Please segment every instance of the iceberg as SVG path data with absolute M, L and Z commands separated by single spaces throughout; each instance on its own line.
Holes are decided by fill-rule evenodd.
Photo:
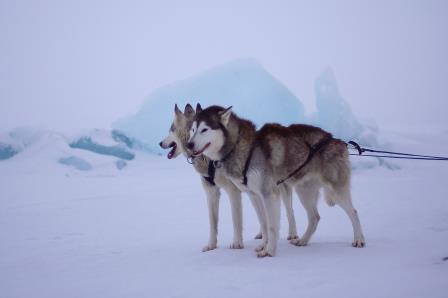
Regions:
M 333 72 L 331 68 L 328 68 L 319 75 L 315 82 L 315 91 L 317 112 L 313 121 L 319 126 L 332 133 L 339 138 L 346 140 L 360 136 L 363 131 L 363 127 L 358 120 L 353 114 L 349 105 L 344 98 L 340 95 L 337 83 Z
M 377 139 L 378 129 L 374 126 L 369 126 L 362 124 L 356 116 L 352 112 L 349 104 L 340 94 L 337 82 L 333 70 L 328 66 L 317 78 L 315 82 L 315 91 L 317 112 L 311 117 L 310 122 L 315 125 L 321 127 L 330 132 L 335 136 L 345 141 L 354 140 L 360 144 L 372 146 L 378 143 Z
M 219 66 L 187 79 L 159 88 L 150 94 L 139 111 L 134 115 L 119 120 L 114 123 L 113 127 L 148 144 L 148 148 L 157 153 L 163 152 L 157 145 L 166 135 L 174 116 L 173 108 L 176 103 L 182 107 L 189 103 L 194 105 L 199 102 L 203 107 L 211 105 L 234 106 L 235 110 L 240 116 L 250 119 L 260 126 L 267 122 L 278 122 L 285 125 L 305 121 L 304 107 L 300 100 L 287 88 L 255 61 L 250 59 L 241 59 Z
M 68 157 L 64 157 L 59 159 L 58 162 L 65 165 L 71 166 L 79 170 L 86 171 L 88 171 L 92 169 L 92 167 L 90 163 L 81 158 L 74 156 L 70 156 Z
M 0 160 L 3 160 L 8 159 L 12 157 L 20 152 L 20 150 L 9 144 L 4 143 L 0 143 Z
M 135 159 L 136 155 L 142 152 L 148 152 L 146 144 L 117 130 L 93 129 L 79 132 L 75 134 L 71 133 L 67 134 L 51 130 L 32 127 L 21 127 L 5 133 L 0 133 L 0 161 L 8 159 L 14 156 L 15 161 L 31 169 L 44 169 L 46 163 L 58 164 L 66 168 L 69 167 L 82 171 L 104 171 L 107 169 L 116 169 L 121 170 L 128 166 L 128 161 Z
M 22 127 L 0 136 L 0 160 L 8 159 L 22 152 L 24 157 L 35 155 L 45 155 L 55 161 L 83 170 L 97 167 L 97 161 L 106 158 L 108 164 L 120 170 L 127 166 L 127 162 L 134 159 L 138 150 L 153 153 L 163 153 L 158 144 L 166 135 L 174 115 L 173 107 L 176 102 L 182 107 L 188 103 L 194 104 L 198 102 L 205 107 L 211 105 L 233 106 L 236 113 L 241 116 L 253 120 L 260 128 L 264 123 L 275 122 L 287 125 L 294 123 L 306 123 L 315 125 L 323 128 L 344 141 L 354 140 L 363 146 L 379 146 L 379 133 L 375 125 L 367 125 L 361 122 L 352 111 L 348 102 L 341 96 L 334 73 L 329 67 L 318 76 L 315 82 L 316 113 L 307 117 L 302 102 L 281 83 L 254 60 L 247 59 L 234 61 L 214 68 L 192 77 L 160 88 L 151 93 L 136 114 L 121 119 L 113 123 L 114 130 L 95 129 L 67 137 L 60 133 L 36 128 Z M 382 166 L 394 169 L 394 165 L 383 160 L 365 161 L 358 160 L 358 168 Z M 381 141 L 381 148 L 387 147 Z
M 211 69 L 193 77 L 159 88 L 149 95 L 138 112 L 133 115 L 118 120 L 112 125 L 117 133 L 113 138 L 131 146 L 133 139 L 143 140 L 147 144 L 145 149 L 154 153 L 163 153 L 158 144 L 165 136 L 173 118 L 173 107 L 176 102 L 182 109 L 185 104 L 190 103 L 194 105 L 199 102 L 204 107 L 212 105 L 233 106 L 238 115 L 252 120 L 259 127 L 268 122 L 275 122 L 285 125 L 296 123 L 310 124 L 321 127 L 344 141 L 354 140 L 363 146 L 379 146 L 378 138 L 379 134 L 378 129 L 374 124 L 367 125 L 359 120 L 352 111 L 350 105 L 341 95 L 338 86 L 333 70 L 329 66 L 316 78 L 314 87 L 316 104 L 316 112 L 310 116 L 305 115 L 304 107 L 301 101 L 280 82 L 270 74 L 256 61 L 249 59 L 241 59 Z M 389 168 L 396 168 L 393 164 L 383 160 L 375 160 L 371 162 L 359 162 L 359 168 L 382 166 Z M 382 143 L 381 148 L 388 147 Z
M 121 170 L 127 166 L 127 165 L 126 161 L 122 160 L 117 160 L 115 163 L 117 169 L 120 170 Z
M 72 138 L 73 139 L 69 143 L 70 148 L 87 150 L 88 151 L 103 155 L 113 156 L 121 159 L 128 160 L 134 159 L 135 153 L 131 150 L 138 147 L 140 150 L 143 145 L 119 131 L 115 130 L 112 131 L 100 129 L 94 129 L 85 133 Z
M 87 137 L 82 137 L 70 143 L 69 145 L 71 148 L 82 149 L 94 152 L 98 154 L 115 156 L 116 157 L 127 160 L 131 160 L 134 159 L 135 155 L 134 153 L 127 151 L 127 149 L 122 146 L 116 145 L 112 146 L 108 146 L 100 144 L 94 141 L 93 141 L 91 137 L 85 136 Z

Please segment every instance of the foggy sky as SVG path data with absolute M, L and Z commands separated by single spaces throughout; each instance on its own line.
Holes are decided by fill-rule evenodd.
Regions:
M 448 1 L 218 1 L 84 1 L 14 1 L 0 0 L 0 130 L 4 131 L 22 125 L 40 125 L 54 129 L 70 129 L 92 127 L 108 128 L 113 121 L 136 111 L 148 94 L 157 87 L 188 77 L 208 68 L 238 58 L 255 58 L 305 103 L 308 113 L 314 110 L 314 79 L 329 65 L 333 68 L 342 94 L 359 117 L 374 119 L 381 127 L 396 126 L 433 126 L 447 127 L 446 112 L 448 108 Z

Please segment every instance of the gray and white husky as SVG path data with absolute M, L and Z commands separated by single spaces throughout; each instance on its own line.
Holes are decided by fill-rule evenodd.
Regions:
M 213 183 L 207 180 L 210 159 L 199 154 L 191 160 L 194 167 L 201 177 L 202 185 L 206 194 L 209 214 L 210 231 L 208 244 L 204 246 L 203 251 L 214 250 L 217 246 L 217 236 L 219 207 L 220 189 L 224 189 L 227 193 L 230 200 L 232 215 L 234 234 L 230 248 L 237 249 L 243 248 L 241 191 L 236 187 L 232 181 L 225 176 L 223 169 L 216 169 Z M 195 112 L 191 105 L 187 104 L 183 113 L 175 104 L 174 119 L 166 138 L 160 142 L 160 146 L 165 149 L 171 148 L 167 156 L 170 159 L 175 158 L 181 154 L 185 155 L 188 159 L 192 156 L 192 152 L 186 146 L 188 142 L 190 128 L 192 124 Z M 282 197 L 286 210 L 289 226 L 288 240 L 297 239 L 296 223 L 292 206 L 292 191 L 286 185 L 280 189 Z M 252 202 L 258 213 L 262 211 L 263 206 L 256 202 Z M 202 107 L 198 104 L 197 109 L 201 111 Z M 261 232 L 255 238 L 261 238 Z M 264 220 L 261 224 L 265 224 Z M 263 226 L 259 229 L 263 230 Z
M 262 225 L 263 243 L 258 252 L 258 257 L 275 256 L 279 234 L 280 212 L 279 185 L 285 185 L 295 189 L 307 213 L 308 225 L 305 234 L 299 239 L 292 239 L 291 243 L 299 246 L 306 245 L 315 231 L 320 218 L 317 207 L 319 192 L 322 187 L 327 203 L 331 206 L 338 204 L 348 215 L 352 223 L 354 234 L 353 247 L 363 247 L 365 242 L 357 212 L 353 207 L 350 190 L 350 178 L 351 174 L 346 144 L 319 128 L 306 125 L 293 125 L 286 127 L 276 124 L 266 124 L 257 132 L 253 123 L 232 113 L 231 108 L 226 109 L 218 106 L 212 106 L 201 111 L 197 111 L 192 124 L 187 148 L 193 151 L 193 155 L 204 155 L 221 164 L 225 175 L 240 190 L 247 193 L 256 200 L 263 202 L 265 214 L 257 213 L 260 221 L 267 220 L 266 224 Z

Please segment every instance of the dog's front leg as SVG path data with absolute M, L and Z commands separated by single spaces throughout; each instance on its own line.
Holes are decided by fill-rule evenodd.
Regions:
M 242 200 L 241 191 L 233 185 L 228 185 L 224 187 L 229 197 L 232 212 L 233 230 L 234 228 L 233 242 L 230 246 L 231 249 L 240 249 L 244 248 L 242 231 L 243 231 L 242 207 Z
M 218 220 L 219 212 L 219 207 L 220 191 L 217 186 L 213 186 L 203 179 L 202 180 L 203 186 L 206 193 L 208 209 L 210 230 L 208 244 L 201 250 L 204 252 L 218 248 L 217 247 Z
M 256 247 L 254 250 L 258 252 L 263 250 L 266 246 L 268 240 L 267 223 L 266 214 L 263 202 L 261 197 L 252 192 L 249 192 L 248 194 L 250 198 L 252 204 L 255 210 L 259 222 L 262 238 L 261 236 L 262 242 L 262 244 Z
M 265 207 L 267 223 L 267 228 L 268 240 L 265 248 L 257 253 L 257 257 L 264 257 L 268 256 L 272 257 L 276 255 L 277 243 L 279 238 L 280 218 L 280 200 L 279 196 L 273 193 L 264 193 L 263 198 Z

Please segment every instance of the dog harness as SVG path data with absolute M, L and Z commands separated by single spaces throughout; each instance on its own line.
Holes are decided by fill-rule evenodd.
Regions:
M 295 175 L 307 165 L 312 159 L 317 152 L 318 152 L 331 142 L 334 138 L 331 136 L 323 139 L 316 144 L 312 145 L 307 144 L 309 151 L 308 155 L 306 159 L 299 167 L 289 174 L 286 178 L 278 180 L 276 184 L 279 185 L 283 183 Z M 208 176 L 202 176 L 210 185 L 215 186 L 214 177 L 215 179 L 216 168 L 220 168 L 222 165 L 222 163 L 232 154 L 234 147 L 224 158 L 218 161 L 214 161 L 210 160 L 208 166 Z M 243 185 L 247 185 L 248 181 L 247 174 L 250 164 L 255 147 L 254 144 L 250 150 L 247 158 L 245 164 L 242 174 L 243 178 Z
M 277 185 L 279 185 L 283 183 L 295 175 L 309 163 L 317 152 L 318 152 L 331 142 L 334 138 L 331 136 L 328 137 L 323 139 L 316 144 L 312 145 L 306 144 L 309 148 L 309 152 L 307 157 L 305 161 L 295 170 L 291 173 L 285 178 L 277 181 Z
M 208 166 L 208 176 L 203 176 L 203 177 L 210 185 L 214 186 L 216 185 L 214 181 L 216 169 L 213 161 L 211 160 L 210 159 Z
M 221 168 L 223 163 L 231 156 L 239 142 L 240 141 L 239 132 L 238 133 L 238 137 L 237 141 L 233 147 L 222 159 L 213 161 L 214 160 L 210 160 L 208 166 L 208 176 L 203 176 L 203 178 L 213 186 L 215 186 L 216 185 L 214 181 L 216 170 L 217 168 Z
M 208 164 L 208 168 L 207 173 L 208 171 L 208 176 L 202 176 L 211 186 L 215 186 L 216 185 L 214 181 L 216 169 L 215 166 L 214 161 L 210 160 Z M 187 162 L 190 164 L 194 164 L 195 157 L 194 156 L 190 156 L 187 158 Z

